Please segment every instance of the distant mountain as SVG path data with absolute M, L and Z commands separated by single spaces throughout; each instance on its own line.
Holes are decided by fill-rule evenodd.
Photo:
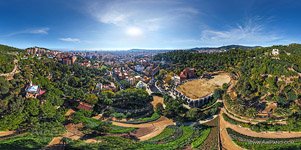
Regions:
M 218 48 L 221 49 L 253 49 L 261 46 L 250 46 L 236 45 L 227 45 L 229 46 L 223 46 Z
M 198 47 L 190 49 L 188 50 L 222 50 L 237 49 L 253 49 L 261 46 L 251 46 L 235 45 L 226 45 L 228 46 L 214 47 Z

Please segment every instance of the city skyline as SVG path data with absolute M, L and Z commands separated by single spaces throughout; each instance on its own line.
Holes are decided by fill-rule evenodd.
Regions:
M 199 47 L 211 47 L 227 45 L 268 46 L 281 44 L 300 43 L 300 29 L 301 23 L 298 19 L 301 13 L 300 7 L 301 3 L 293 0 L 283 1 L 270 1 L 272 0 L 258 1 L 255 0 L 242 2 L 237 0 L 220 1 L 188 0 L 190 1 L 178 0 L 166 0 L 162 1 L 152 0 L 148 0 L 144 1 L 136 0 L 123 1 L 117 0 L 108 1 L 104 0 L 100 1 L 92 0 L 87 1 L 79 0 L 70 1 L 72 0 L 61 1 L 57 0 L 49 1 L 41 1 L 35 0 L 23 1 L 14 0 L 0 2 L 0 16 L 4 21 L 0 22 L 0 43 L 15 46 L 21 48 L 25 48 L 33 46 L 38 46 L 56 49 L 81 50 L 86 49 L 92 50 L 129 49 L 135 48 L 142 49 L 175 49 Z

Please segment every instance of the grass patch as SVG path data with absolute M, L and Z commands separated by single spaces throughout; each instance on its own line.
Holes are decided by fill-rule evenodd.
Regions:
M 145 144 L 140 148 L 138 149 L 159 149 L 163 150 L 172 149 L 178 149 L 185 146 L 185 145 L 190 143 L 193 136 L 195 130 L 191 127 L 185 126 L 181 126 L 183 127 L 179 127 L 183 130 L 183 132 L 182 136 L 178 138 L 173 141 L 163 144 Z
M 160 143 L 166 143 L 175 139 L 176 138 L 180 137 L 181 136 L 183 131 L 179 127 L 175 126 L 169 126 L 165 128 L 164 131 L 157 136 L 150 139 L 145 142 L 148 142 L 153 144 Z
M 40 149 L 46 146 L 52 139 L 52 137 L 47 137 L 39 136 L 41 137 L 34 136 L 30 134 L 27 134 L 23 136 L 17 136 L 13 137 L 3 140 L 0 141 L 0 149 L 7 150 L 19 149 L 26 150 Z
M 149 122 L 154 121 L 160 118 L 160 114 L 159 114 L 156 112 L 155 112 L 151 115 L 153 116 L 142 118 L 137 119 L 138 123 L 139 121 L 144 122 Z
M 109 133 L 115 134 L 128 133 L 133 131 L 137 128 L 126 127 L 114 126 L 116 125 L 111 125 L 111 127 Z
M 207 138 L 210 133 L 211 129 L 209 128 L 205 129 L 205 130 L 201 132 L 201 136 L 198 137 L 195 141 L 191 143 L 191 147 L 193 148 L 197 148 L 203 144 L 203 143 Z

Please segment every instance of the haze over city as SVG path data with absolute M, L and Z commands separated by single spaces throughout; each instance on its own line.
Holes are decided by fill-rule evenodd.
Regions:
M 0 22 L 0 43 L 9 45 L 13 45 L 19 48 L 25 48 L 33 46 L 40 46 L 54 49 L 75 50 L 102 50 L 141 48 L 152 49 L 171 49 L 201 47 L 211 47 L 235 44 L 253 46 L 267 46 L 283 44 L 297 43 L 301 41 L 300 36 L 301 32 L 300 27 L 301 2 L 294 0 L 280 0 L 282 1 L 268 0 L 259 1 L 253 0 L 246 1 L 236 0 L 218 0 L 214 1 L 198 0 L 88 0 L 47 0 L 43 1 L 37 0 L 28 0 L 24 1 L 16 0 L 1 0 L 0 5 L 0 17 L 3 21 Z

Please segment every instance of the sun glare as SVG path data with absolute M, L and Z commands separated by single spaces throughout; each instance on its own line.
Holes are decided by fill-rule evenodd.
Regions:
M 137 27 L 129 27 L 128 29 L 127 27 L 126 34 L 132 37 L 138 37 L 142 35 L 143 33 L 141 29 Z

